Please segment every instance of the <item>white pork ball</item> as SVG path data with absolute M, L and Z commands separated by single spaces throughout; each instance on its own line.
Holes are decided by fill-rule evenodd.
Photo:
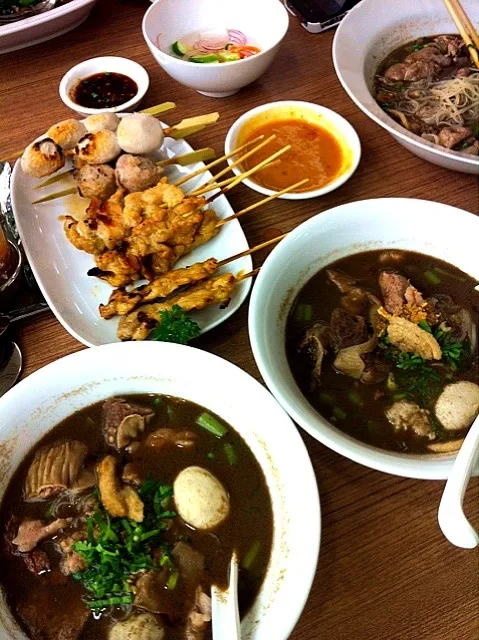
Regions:
M 95 132 L 104 129 L 109 130 L 114 132 L 117 130 L 120 120 L 120 119 L 116 114 L 112 113 L 100 113 L 88 116 L 84 121 L 86 129 L 90 132 Z
M 143 154 L 150 153 L 160 148 L 164 139 L 164 133 L 160 122 L 151 115 L 135 113 L 126 115 L 122 118 L 117 130 L 118 140 L 121 147 L 125 152 L 133 154 Z
M 41 178 L 53 174 L 59 169 L 64 166 L 64 155 L 61 147 L 48 137 L 30 144 L 25 150 L 20 161 L 22 170 L 27 174 L 36 178 Z
M 230 505 L 229 496 L 220 481 L 206 469 L 196 466 L 190 466 L 179 473 L 174 482 L 173 488 L 174 492 L 174 499 L 178 513 L 183 520 L 195 529 L 204 530 L 210 530 L 221 524 L 229 514 Z
M 111 629 L 108 638 L 111 640 L 164 640 L 165 634 L 163 624 L 154 616 L 150 613 L 142 613 L 132 616 L 124 621 L 116 623 Z
M 440 395 L 436 402 L 435 409 L 436 416 L 446 430 L 457 431 L 467 429 L 472 423 L 479 413 L 479 386 L 473 382 L 467 381 L 459 381 L 446 386 Z
M 81 138 L 87 131 L 85 125 L 80 121 L 72 118 L 57 123 L 48 129 L 46 136 L 50 138 L 65 150 L 73 149 Z
M 109 163 L 120 155 L 121 151 L 116 134 L 109 130 L 100 130 L 93 133 L 89 132 L 80 139 L 75 149 L 75 152 L 81 161 L 91 164 L 102 164 Z

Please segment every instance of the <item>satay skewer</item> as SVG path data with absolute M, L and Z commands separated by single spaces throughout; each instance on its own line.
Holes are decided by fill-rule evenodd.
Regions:
M 218 222 L 216 226 L 219 227 L 226 223 L 243 215 L 246 213 L 250 212 L 259 207 L 287 193 L 292 191 L 305 184 L 310 180 L 306 178 L 298 182 L 285 188 L 280 191 L 273 194 L 260 201 L 255 203 L 232 215 Z
M 216 273 L 221 267 L 240 259 L 281 241 L 288 234 L 282 234 L 239 253 L 219 261 L 214 258 L 210 258 L 202 262 L 195 263 L 185 268 L 173 269 L 151 281 L 148 285 L 141 285 L 128 291 L 121 287 L 114 290 L 110 296 L 107 305 L 100 304 L 99 309 L 100 315 L 105 319 L 109 319 L 116 315 L 122 316 L 126 315 L 142 304 L 149 303 L 166 298 L 171 295 L 180 288 L 197 284 Z
M 265 135 L 261 135 L 256 138 L 242 145 L 233 151 L 218 158 L 212 162 L 197 170 L 191 174 L 182 178 L 173 185 L 175 186 L 180 186 L 193 178 L 198 176 L 207 171 L 213 167 L 224 161 L 263 139 Z
M 177 164 L 181 166 L 187 166 L 194 163 L 209 160 L 215 157 L 216 153 L 214 149 L 210 147 L 204 148 L 155 162 L 157 166 L 163 167 Z M 35 190 L 43 188 L 59 181 L 68 176 L 73 174 L 74 170 L 73 168 L 62 172 L 33 187 Z
M 214 183 L 205 185 L 190 193 L 189 195 L 198 197 L 204 195 L 209 192 L 226 186 L 230 184 L 236 180 L 236 176 L 234 175 L 218 183 Z M 282 162 L 278 159 L 272 161 L 267 163 L 263 168 L 274 166 Z M 207 202 L 211 200 L 211 197 Z

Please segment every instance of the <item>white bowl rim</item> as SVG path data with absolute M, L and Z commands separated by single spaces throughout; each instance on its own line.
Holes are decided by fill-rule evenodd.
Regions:
M 300 100 L 279 100 L 257 106 L 242 114 L 231 126 L 225 139 L 225 155 L 233 151 L 232 145 L 233 137 L 244 123 L 253 116 L 264 111 L 280 106 L 286 106 L 291 105 L 305 108 L 320 114 L 328 115 L 339 119 L 346 130 L 343 134 L 349 143 L 353 158 L 349 169 L 341 174 L 334 180 L 319 189 L 297 193 L 287 193 L 278 197 L 282 199 L 301 200 L 315 198 L 327 194 L 341 186 L 350 179 L 357 169 L 362 153 L 361 141 L 356 131 L 347 119 L 337 112 L 319 104 Z M 242 181 L 245 185 L 258 192 L 268 196 L 277 194 L 278 191 L 266 188 L 247 178 Z M 232 170 L 235 175 L 240 175 L 241 171 L 235 166 Z M 230 157 L 227 161 L 230 166 L 234 162 Z
M 257 319 L 261 311 L 262 304 L 261 299 L 263 288 L 267 286 L 268 269 L 277 257 L 287 251 L 298 236 L 304 234 L 311 227 L 316 227 L 319 220 L 325 222 L 333 218 L 339 219 L 345 209 L 352 208 L 359 203 L 375 203 L 387 210 L 389 204 L 394 201 L 410 207 L 412 201 L 418 204 L 436 205 L 449 210 L 456 220 L 461 217 L 468 220 L 475 219 L 479 225 L 479 218 L 472 213 L 465 210 L 433 201 L 411 198 L 392 198 L 364 199 L 350 202 L 330 208 L 313 216 L 296 227 L 271 251 L 264 263 L 254 284 L 249 305 L 248 320 L 249 338 L 255 361 L 262 377 L 273 395 L 293 419 L 297 423 L 314 438 L 337 453 L 359 464 L 388 474 L 417 479 L 441 480 L 447 478 L 447 474 L 455 459 L 455 455 L 439 456 L 405 454 L 379 449 L 354 438 L 338 430 L 333 430 L 333 425 L 311 406 L 316 415 L 317 423 L 321 423 L 321 429 L 311 426 L 301 412 L 296 409 L 292 391 L 288 389 L 287 394 L 265 364 L 261 345 L 262 341 Z
M 443 149 L 439 146 L 428 141 L 422 140 L 419 136 L 408 132 L 391 118 L 385 114 L 385 120 L 375 115 L 351 89 L 342 73 L 338 60 L 338 50 L 340 46 L 343 31 L 354 21 L 355 12 L 362 9 L 367 10 L 367 3 L 374 0 L 363 0 L 351 9 L 339 25 L 333 40 L 332 51 L 333 64 L 338 78 L 343 88 L 356 105 L 365 114 L 379 125 L 388 131 L 391 135 L 399 137 L 405 142 L 413 145 L 427 152 L 431 152 L 444 158 L 460 161 L 467 165 L 476 166 L 479 160 L 473 156 L 468 157 L 467 154 L 462 154 L 456 151 Z M 374 99 L 367 88 L 369 94 L 374 101 Z
M 244 63 L 252 58 L 257 59 L 269 51 L 284 39 L 289 26 L 289 15 L 283 3 L 273 0 L 260 0 L 263 2 L 267 1 L 270 2 L 271 6 L 280 7 L 285 18 L 284 31 L 270 46 L 262 49 L 255 55 L 243 59 L 221 63 L 221 67 L 223 68 L 240 63 Z M 146 29 L 147 22 L 150 16 L 149 15 L 153 10 L 157 4 L 163 0 L 152 0 L 152 4 L 145 13 L 142 22 L 142 30 L 144 39 L 152 45 L 157 53 L 164 56 L 168 59 L 172 59 L 184 66 L 184 65 L 191 66 L 193 63 L 171 55 L 161 50 L 157 45 L 148 35 Z M 202 65 L 201 69 L 211 68 L 215 69 L 216 65 Z
M 156 362 L 167 361 L 176 358 L 178 362 L 186 363 L 189 359 L 198 360 L 198 364 L 209 359 L 223 369 L 229 369 L 244 379 L 248 385 L 254 385 L 263 396 L 284 416 L 285 420 L 290 426 L 290 434 L 296 441 L 298 451 L 303 459 L 301 468 L 309 477 L 308 489 L 311 499 L 308 504 L 307 523 L 309 540 L 308 551 L 311 562 L 305 563 L 302 568 L 302 598 L 290 598 L 292 608 L 289 628 L 281 631 L 281 638 L 287 639 L 296 625 L 307 602 L 316 573 L 321 541 L 321 507 L 317 481 L 307 448 L 298 430 L 287 413 L 269 391 L 259 381 L 235 364 L 208 351 L 180 344 L 161 342 L 129 342 L 125 343 L 112 343 L 71 353 L 48 364 L 32 373 L 9 390 L 0 400 L 0 409 L 5 402 L 14 404 L 24 402 L 28 388 L 35 385 L 42 389 L 42 383 L 45 379 L 45 372 L 53 372 L 68 365 L 70 370 L 75 371 L 76 365 L 89 360 L 100 348 L 106 362 L 110 357 L 130 351 L 151 360 L 151 348 L 159 352 Z M 126 373 L 117 377 L 121 381 L 126 381 L 128 377 Z M 251 624 L 253 629 L 260 625 L 260 620 Z M 0 443 L 3 428 L 0 422 Z M 3 625 L 0 619 L 0 632 Z M 166 352 L 160 355 L 160 350 Z M 92 373 L 92 379 L 97 374 Z M 15 470 L 10 471 L 10 477 Z M 291 547 L 296 546 L 291 541 Z M 87 401 L 84 406 L 89 406 Z
M 92 58 L 86 59 L 71 67 L 63 76 L 59 85 L 59 94 L 66 106 L 79 113 L 85 115 L 91 115 L 109 112 L 114 113 L 126 111 L 140 102 L 145 95 L 149 87 L 149 76 L 145 68 L 137 62 L 131 59 L 119 56 L 99 56 Z M 138 89 L 134 97 L 126 102 L 114 107 L 98 108 L 85 107 L 75 102 L 69 97 L 68 86 L 75 72 L 81 71 L 82 67 L 98 62 L 100 67 L 100 60 L 106 64 L 110 62 L 126 62 L 131 65 L 134 71 L 134 77 L 131 77 L 137 85 Z

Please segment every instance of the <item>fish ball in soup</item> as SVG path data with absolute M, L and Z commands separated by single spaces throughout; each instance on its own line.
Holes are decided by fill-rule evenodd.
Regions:
M 460 381 L 446 386 L 436 402 L 435 411 L 437 417 L 445 429 L 452 431 L 464 430 L 468 428 L 479 413 L 479 386 L 469 381 Z
M 131 617 L 125 621 L 116 623 L 109 633 L 109 640 L 163 640 L 165 636 L 164 626 L 150 613 L 144 613 Z
M 214 475 L 204 468 L 196 466 L 192 466 L 183 470 L 177 477 L 173 486 L 175 503 L 179 514 L 183 520 L 196 529 L 205 530 L 210 530 L 221 524 L 229 514 L 229 498 L 224 487 Z

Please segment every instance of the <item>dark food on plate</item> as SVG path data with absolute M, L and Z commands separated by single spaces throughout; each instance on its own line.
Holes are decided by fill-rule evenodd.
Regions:
M 136 96 L 138 89 L 136 82 L 131 78 L 123 74 L 114 72 L 100 72 L 82 79 L 73 87 L 70 93 L 70 98 L 77 104 L 84 107 L 96 109 L 101 109 L 119 106 L 124 104 Z
M 14 256 L 11 246 L 1 225 L 0 226 L 0 287 L 11 278 L 16 266 Z
M 289 364 L 298 385 L 313 406 L 340 429 L 358 439 L 385 449 L 412 453 L 449 452 L 459 448 L 468 429 L 479 412 L 479 364 L 477 341 L 479 294 L 474 288 L 476 281 L 450 264 L 415 252 L 393 250 L 363 252 L 337 261 L 313 276 L 297 296 L 287 321 L 286 344 Z
M 0 0 L 0 18 L 3 16 L 16 16 L 21 17 L 23 13 L 27 18 L 31 13 L 31 9 L 38 8 L 38 5 L 44 4 L 44 0 Z M 70 0 L 56 0 L 53 8 L 66 4 Z
M 286 145 L 291 144 L 291 149 L 286 152 L 282 161 L 278 164 L 267 167 L 256 173 L 252 180 L 269 189 L 280 190 L 304 178 L 308 178 L 309 182 L 304 186 L 292 191 L 301 192 L 315 190 L 323 187 L 335 179 L 344 163 L 344 153 L 340 143 L 332 133 L 324 128 L 300 118 L 280 118 L 253 128 L 240 142 L 248 142 L 263 134 L 266 139 L 274 133 L 277 137 L 264 149 L 259 150 L 251 157 L 245 160 L 243 164 L 243 170 L 247 170 L 267 158 L 271 153 L 280 149 Z
M 1 542 L 0 548 L 1 580 L 10 609 L 31 638 L 38 640 L 100 640 L 205 640 L 211 638 L 211 584 L 226 587 L 231 553 L 236 550 L 240 561 L 239 598 L 242 615 L 251 606 L 264 578 L 272 543 L 272 504 L 261 468 L 242 438 L 231 427 L 196 404 L 175 397 L 144 395 L 108 399 L 77 412 L 52 429 L 22 462 L 7 488 L 0 510 Z
M 410 131 L 429 141 L 444 147 L 472 155 L 479 155 L 479 70 L 473 66 L 466 45 L 458 35 L 440 35 L 420 38 L 393 51 L 380 65 L 375 77 L 374 96 L 380 106 L 392 117 Z

